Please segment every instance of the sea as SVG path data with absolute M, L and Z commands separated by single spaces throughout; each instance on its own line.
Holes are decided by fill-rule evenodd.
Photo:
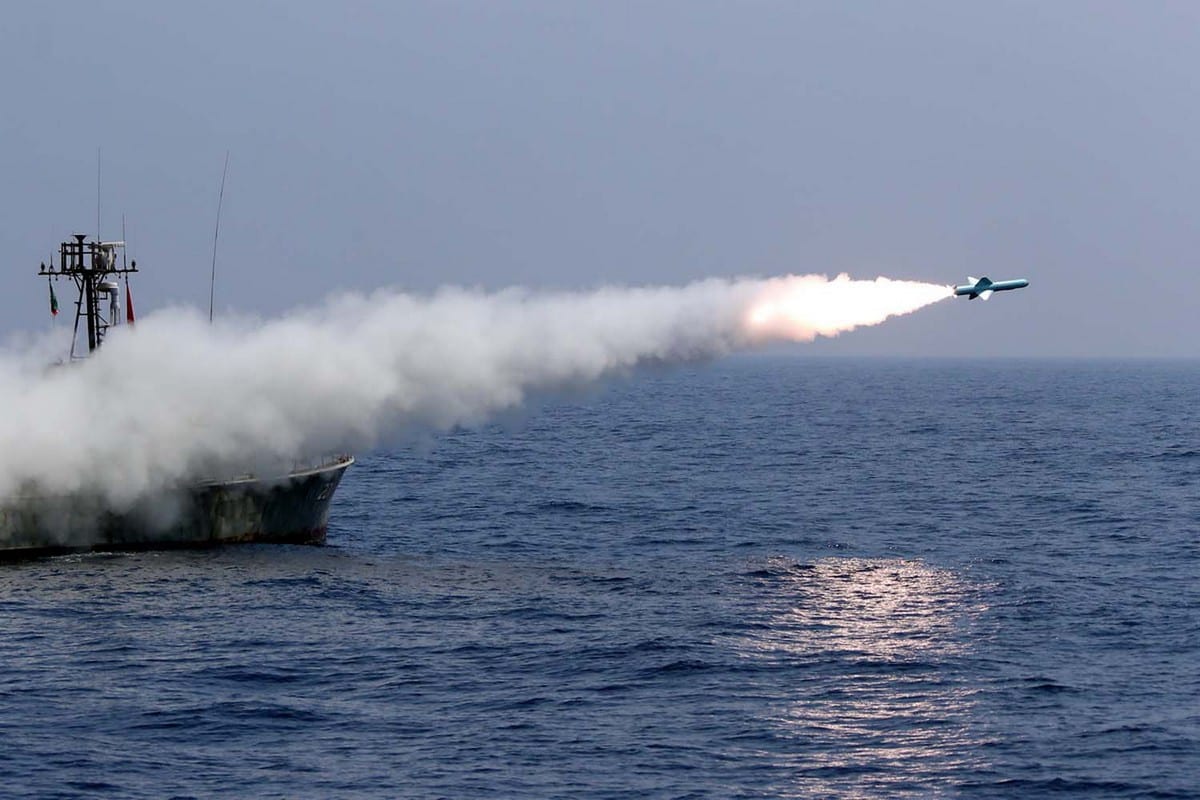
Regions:
M 521 409 L 479 426 L 392 441 L 359 457 L 334 499 L 327 547 L 237 546 L 212 550 L 50 558 L 0 566 L 0 796 L 11 798 L 819 798 L 964 797 L 1196 798 L 1200 784 L 1200 362 L 873 360 L 814 358 L 787 352 L 637 372 L 597 388 L 532 398 Z

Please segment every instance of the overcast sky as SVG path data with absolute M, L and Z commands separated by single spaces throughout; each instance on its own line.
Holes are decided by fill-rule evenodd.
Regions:
M 443 284 L 569 288 L 616 283 L 678 283 L 709 276 L 847 272 L 950 283 L 975 275 L 1030 278 L 1031 289 L 978 302 L 954 301 L 835 341 L 795 347 L 813 354 L 1196 356 L 1200 350 L 1196 286 L 1200 201 L 1200 3 L 1028 2 L 303 2 L 57 2 L 11 4 L 1 17 L 0 242 L 8 282 L 0 301 L 0 337 L 48 325 L 46 289 L 36 267 L 69 232 L 95 232 L 97 147 L 103 155 L 102 235 L 116 239 L 125 214 L 131 254 L 145 271 L 133 283 L 139 313 L 174 302 L 206 307 L 213 229 L 223 158 L 231 152 L 218 263 L 217 310 L 273 314 L 339 290 L 402 286 L 424 291 Z

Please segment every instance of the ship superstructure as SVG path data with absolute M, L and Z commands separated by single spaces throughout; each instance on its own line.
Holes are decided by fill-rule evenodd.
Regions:
M 71 239 L 60 243 L 58 265 L 42 263 L 38 274 L 52 281 L 71 280 L 77 289 L 76 311 L 70 358 L 84 357 L 75 350 L 81 322 L 86 325 L 88 355 L 100 348 L 110 327 L 121 323 L 120 277 L 126 277 L 127 322 L 133 322 L 128 276 L 138 271 L 136 262 L 125 263 L 125 241 L 88 241 L 86 234 L 75 234 Z M 121 264 L 117 263 L 117 252 L 121 253 Z
M 0 559 L 83 551 L 110 551 L 209 546 L 245 542 L 321 544 L 325 541 L 331 499 L 345 471 L 355 461 L 350 455 L 337 455 L 299 466 L 277 475 L 242 474 L 234 478 L 199 481 L 167 487 L 124 508 L 112 508 L 96 494 L 83 491 L 67 494 L 43 492 L 33 485 L 16 497 L 0 499 Z M 59 312 L 53 285 L 70 282 L 76 290 L 74 325 L 70 355 L 72 362 L 95 354 L 113 326 L 135 322 L 127 276 L 138 272 L 136 261 L 125 262 L 125 242 L 92 240 L 78 233 L 60 245 L 56 263 L 42 264 L 38 274 L 51 282 L 51 311 Z M 122 313 L 120 278 L 125 278 L 125 305 Z M 87 352 L 81 351 L 81 328 L 86 335 Z M 3 454 L 2 458 L 18 458 L 17 454 Z

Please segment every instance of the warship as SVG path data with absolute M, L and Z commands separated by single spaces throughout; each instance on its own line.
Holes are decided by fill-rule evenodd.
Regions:
M 32 486 L 15 497 L 0 501 L 0 560 L 93 551 L 102 552 L 205 547 L 237 543 L 260 542 L 322 545 L 325 541 L 331 499 L 353 457 L 339 454 L 274 475 L 246 474 L 193 482 L 168 488 L 117 510 L 97 495 L 82 491 L 66 494 L 45 493 Z M 38 274 L 50 282 L 51 313 L 57 315 L 58 305 L 53 285 L 64 282 L 76 290 L 74 330 L 69 360 L 57 368 L 69 369 L 71 362 L 94 355 L 113 326 L 135 324 L 128 277 L 138 271 L 137 261 L 125 262 L 125 242 L 92 240 L 82 233 L 60 244 L 56 263 L 42 264 Z M 81 327 L 86 329 L 87 353 L 76 351 Z M 125 278 L 125 307 L 122 315 L 120 279 Z

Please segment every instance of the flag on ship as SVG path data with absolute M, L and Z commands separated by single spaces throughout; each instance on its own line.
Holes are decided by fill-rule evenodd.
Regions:
M 126 320 L 129 325 L 133 325 L 135 321 L 135 312 L 128 280 L 126 280 Z
M 52 316 L 56 316 L 59 312 L 59 307 L 56 295 L 55 294 L 52 283 L 48 279 L 48 283 L 50 295 L 50 309 Z

